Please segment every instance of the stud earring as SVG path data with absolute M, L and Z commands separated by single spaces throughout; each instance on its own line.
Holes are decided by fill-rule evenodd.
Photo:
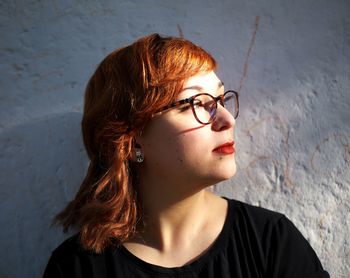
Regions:
M 140 149 L 138 149 L 135 151 L 136 155 L 136 160 L 139 164 L 140 163 L 144 161 L 144 159 L 143 155 Z

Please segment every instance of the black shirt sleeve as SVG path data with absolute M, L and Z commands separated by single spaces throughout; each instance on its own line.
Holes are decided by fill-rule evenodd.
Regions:
M 329 278 L 329 274 L 323 270 L 322 266 L 316 254 L 308 242 L 290 220 L 283 216 L 276 223 L 271 231 L 270 244 L 269 243 L 270 249 L 268 253 L 268 264 L 266 277 L 276 278 L 280 277 L 287 278 L 295 277 L 316 278 Z

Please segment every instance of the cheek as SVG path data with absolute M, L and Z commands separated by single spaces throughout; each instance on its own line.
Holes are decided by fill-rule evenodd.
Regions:
M 200 163 L 204 159 L 205 161 L 206 153 L 211 150 L 209 145 L 211 141 L 209 137 L 209 131 L 207 130 L 208 126 L 199 126 L 198 123 L 194 123 L 189 119 L 184 119 L 178 120 L 170 126 L 169 123 L 165 124 L 160 120 L 156 124 L 149 127 L 145 140 L 145 157 L 149 162 L 154 164 L 157 163 L 157 167 L 165 166 L 168 167 L 181 167 Z
M 145 156 L 149 158 L 152 162 L 157 164 L 157 166 L 176 167 L 182 167 L 200 163 L 200 161 L 203 157 L 207 148 L 205 147 L 206 141 L 202 136 L 195 136 L 195 134 L 183 134 L 179 135 L 167 134 L 163 134 L 162 139 L 151 144 L 148 144 L 145 152 Z
M 210 140 L 200 132 L 193 132 L 188 134 L 183 134 L 177 138 L 176 142 L 174 145 L 174 155 L 176 156 L 177 160 L 183 163 L 189 164 L 198 165 L 205 161 L 210 152 L 210 148 L 209 144 Z
M 148 160 L 158 164 L 163 164 L 167 162 L 170 158 L 174 157 L 179 150 L 178 143 L 171 134 L 165 132 L 161 135 L 163 136 L 158 136 L 158 138 L 149 138 L 144 146 L 144 152 L 145 156 Z

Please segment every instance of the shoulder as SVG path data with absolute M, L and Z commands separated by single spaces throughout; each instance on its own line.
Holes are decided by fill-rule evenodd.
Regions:
M 239 201 L 233 199 L 229 200 L 233 225 L 236 232 L 248 234 L 250 238 L 253 238 L 259 242 L 265 250 L 267 252 L 271 251 L 275 247 L 281 246 L 282 243 L 291 243 L 295 246 L 292 248 L 309 248 L 310 245 L 300 232 L 295 226 L 284 214 L 260 207 L 252 205 Z
M 237 200 L 231 199 L 227 199 L 229 203 L 230 212 L 230 216 L 235 225 L 240 227 L 253 228 L 257 232 L 263 232 L 267 229 L 272 228 L 280 222 L 284 222 L 286 218 L 282 213 L 277 212 L 264 208 L 248 204 Z
M 248 226 L 254 230 L 257 233 L 261 234 L 265 241 L 273 239 L 273 240 L 284 241 L 282 240 L 298 242 L 307 243 L 307 241 L 296 227 L 291 220 L 287 218 L 284 214 L 264 208 L 252 205 L 239 201 L 230 199 L 231 207 L 233 211 L 233 221 L 241 227 Z
M 70 256 L 78 255 L 82 253 L 86 252 L 81 246 L 79 242 L 79 234 L 75 234 L 64 241 L 57 247 L 52 251 L 52 255 L 56 260 L 60 260 L 66 258 Z
M 283 214 L 263 208 L 251 205 L 235 200 L 228 200 L 232 211 L 232 221 L 234 221 L 234 232 L 239 235 L 240 240 L 249 242 L 248 246 L 252 249 L 256 248 L 261 255 L 264 267 L 268 277 L 304 277 L 308 275 L 316 275 L 311 277 L 329 277 L 327 273 L 323 269 L 321 264 L 315 252 L 309 243 L 292 222 Z
M 71 263 L 75 261 L 82 260 L 86 261 L 86 258 L 89 258 L 88 261 L 98 261 L 110 253 L 113 248 L 111 247 L 106 249 L 100 253 L 96 253 L 91 250 L 84 249 L 80 242 L 80 238 L 79 234 L 75 234 L 64 241 L 57 247 L 52 251 L 51 259 L 53 259 L 57 262 L 61 264 L 66 264 Z
M 76 234 L 70 237 L 63 242 L 57 247 L 53 250 L 50 258 L 46 267 L 44 277 L 62 277 L 56 275 L 64 273 L 64 269 L 69 268 L 73 268 L 73 266 L 79 259 L 84 251 L 79 242 L 79 236 L 80 235 Z
M 85 250 L 81 245 L 79 241 L 79 234 L 75 235 L 70 237 L 60 244 L 57 248 L 53 250 L 46 267 L 44 273 L 44 278 L 48 277 L 53 278 L 60 277 L 82 277 L 95 277 L 90 273 L 86 273 L 88 270 L 93 271 L 98 270 L 102 273 L 104 268 L 105 262 L 104 253 L 98 254 L 91 251 Z
M 233 232 L 235 238 L 240 237 L 242 244 L 249 246 L 256 246 L 257 250 L 266 254 L 269 250 L 270 246 L 269 246 L 276 229 L 279 225 L 286 226 L 288 221 L 284 214 L 260 207 L 252 205 L 233 199 L 227 199 L 229 203 L 229 218 L 232 234 Z

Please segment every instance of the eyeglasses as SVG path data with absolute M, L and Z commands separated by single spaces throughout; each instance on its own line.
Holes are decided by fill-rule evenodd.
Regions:
M 233 115 L 234 119 L 238 118 L 239 111 L 239 107 L 238 92 L 232 90 L 228 90 L 223 94 L 216 97 L 206 93 L 201 93 L 188 98 L 177 101 L 158 110 L 155 112 L 157 113 L 176 107 L 186 104 L 190 104 L 193 114 L 196 120 L 200 123 L 204 125 L 209 124 L 213 122 L 216 116 L 217 108 L 217 102 L 219 101 L 221 105 Z M 184 107 L 183 111 L 188 108 Z

